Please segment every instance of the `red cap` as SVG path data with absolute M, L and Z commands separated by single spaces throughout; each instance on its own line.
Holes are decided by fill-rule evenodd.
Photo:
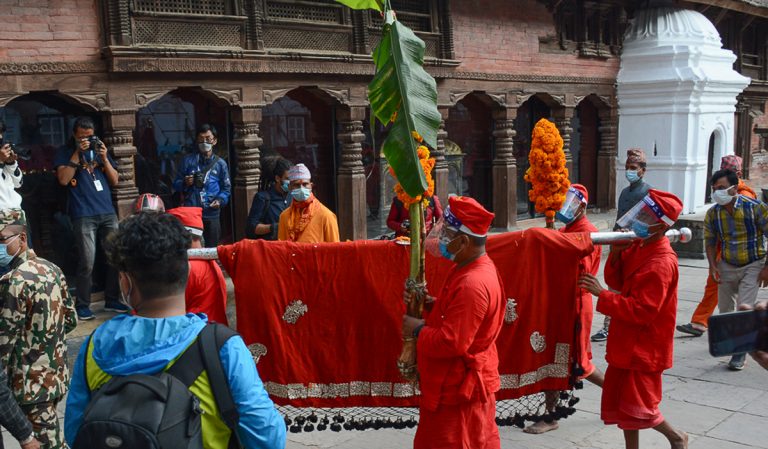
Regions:
M 482 237 L 486 236 L 495 215 L 488 211 L 473 198 L 464 196 L 449 196 L 449 205 L 444 213 L 445 219 L 449 226 L 453 227 L 464 233 L 478 237 Z
M 177 207 L 166 211 L 168 213 L 176 217 L 187 229 L 191 233 L 198 236 L 203 236 L 203 231 L 202 208 L 198 207 Z
M 586 187 L 580 184 L 571 184 L 571 186 L 570 187 L 578 191 L 583 195 L 585 205 L 587 202 L 588 204 L 588 192 Z
M 650 189 L 648 194 L 653 201 L 661 208 L 664 214 L 671 220 L 676 222 L 683 208 L 683 203 L 678 197 L 671 193 L 654 189 Z
M 723 170 L 730 170 L 736 172 L 740 172 L 742 169 L 742 163 L 743 161 L 741 157 L 734 155 L 728 155 L 721 158 L 721 162 L 720 169 Z

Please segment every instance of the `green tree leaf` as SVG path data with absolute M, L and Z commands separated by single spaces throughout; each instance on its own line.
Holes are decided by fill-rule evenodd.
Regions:
M 336 0 L 336 1 L 349 7 L 352 9 L 373 9 L 381 12 L 383 8 L 383 4 L 381 0 Z
M 423 137 L 425 143 L 434 149 L 437 145 L 437 133 L 441 119 L 437 106 L 437 93 L 436 82 L 423 68 L 425 45 L 408 27 L 395 20 L 389 13 L 381 41 L 372 55 L 378 72 L 368 87 L 368 95 L 372 112 L 381 123 L 388 124 L 395 115 L 395 120 L 382 146 L 382 150 L 388 162 L 406 193 L 413 197 L 423 194 L 428 188 L 425 176 L 418 159 L 417 151 L 418 145 L 410 133 L 414 130 Z

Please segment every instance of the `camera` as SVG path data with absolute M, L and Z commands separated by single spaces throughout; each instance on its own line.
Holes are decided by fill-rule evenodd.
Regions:
M 201 189 L 203 189 L 205 184 L 205 177 L 204 173 L 198 171 L 192 174 L 193 178 L 193 184 L 196 188 Z
M 101 140 L 97 136 L 93 135 L 93 136 L 86 137 L 90 145 L 88 150 L 85 150 L 84 155 L 86 162 L 90 163 L 95 159 L 96 153 L 101 147 Z
M 5 146 L 3 145 L 8 144 L 12 152 L 15 153 L 18 159 L 27 161 L 31 159 L 31 149 L 23 147 L 20 147 L 14 144 L 9 142 L 5 142 L 4 139 L 0 138 L 0 147 Z

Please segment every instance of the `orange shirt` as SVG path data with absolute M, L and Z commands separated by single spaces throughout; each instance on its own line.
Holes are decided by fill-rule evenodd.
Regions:
M 287 240 L 297 242 L 309 243 L 328 242 L 339 242 L 340 240 L 336 215 L 332 212 L 314 197 L 313 203 L 301 213 L 305 213 L 311 211 L 312 217 L 303 230 L 293 239 L 290 238 L 290 233 L 291 213 L 297 214 L 296 208 L 293 204 L 286 209 L 280 216 L 278 227 L 278 240 L 282 241 Z
M 737 188 L 737 193 L 751 198 L 753 199 L 757 199 L 757 195 L 753 189 L 744 183 L 744 181 L 740 179 Z

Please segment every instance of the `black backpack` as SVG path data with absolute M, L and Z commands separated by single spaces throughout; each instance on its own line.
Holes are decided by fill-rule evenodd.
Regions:
M 226 326 L 208 323 L 196 339 L 169 369 L 154 375 L 137 374 L 113 378 L 95 391 L 83 415 L 83 421 L 74 442 L 73 449 L 171 449 L 180 448 L 203 449 L 200 401 L 188 390 L 205 368 L 220 415 L 231 432 L 229 448 L 241 448 L 236 430 L 239 418 L 219 356 L 220 349 L 229 338 L 238 334 Z

